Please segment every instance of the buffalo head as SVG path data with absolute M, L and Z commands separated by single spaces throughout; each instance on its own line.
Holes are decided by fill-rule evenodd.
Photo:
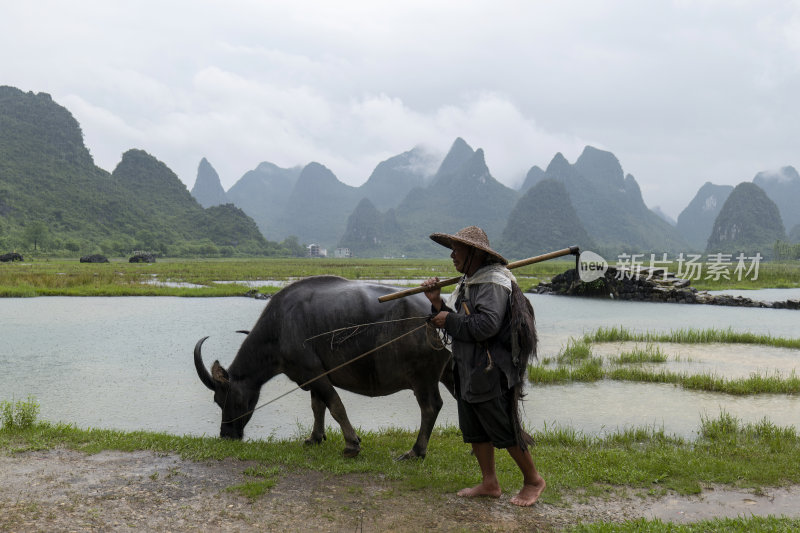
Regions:
M 257 403 L 260 389 L 249 386 L 247 380 L 241 379 L 232 379 L 228 371 L 221 366 L 218 361 L 213 362 L 210 373 L 205 367 L 202 358 L 201 349 L 203 342 L 209 337 L 204 337 L 198 341 L 194 349 L 194 361 L 199 378 L 210 390 L 214 391 L 214 401 L 222 410 L 222 420 L 220 430 L 220 437 L 242 440 L 244 428 L 250 419 Z

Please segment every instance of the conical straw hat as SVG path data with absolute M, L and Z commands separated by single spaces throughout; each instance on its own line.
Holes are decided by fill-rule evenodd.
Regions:
M 485 232 L 480 228 L 476 226 L 470 226 L 460 230 L 455 234 L 436 233 L 429 235 L 432 240 L 441 245 L 452 249 L 453 242 L 458 242 L 475 248 L 483 251 L 497 259 L 505 266 L 509 262 L 501 255 L 490 247 L 488 238 Z

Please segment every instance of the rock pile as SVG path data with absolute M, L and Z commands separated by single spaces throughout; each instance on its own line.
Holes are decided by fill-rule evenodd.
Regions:
M 4 262 L 23 261 L 23 257 L 18 253 L 14 252 L 10 253 L 8 253 L 0 255 L 0 262 Z
M 637 272 L 609 267 L 604 276 L 591 282 L 583 282 L 573 268 L 552 278 L 551 282 L 543 282 L 529 291 L 539 294 L 549 294 L 609 298 L 623 300 L 698 304 L 785 309 L 800 309 L 800 300 L 789 300 L 778 302 L 765 302 L 739 296 L 721 295 L 712 295 L 705 291 L 700 291 L 690 286 L 690 280 L 678 278 L 671 273 L 644 268 Z
M 129 263 L 155 263 L 156 261 L 155 255 L 150 253 L 142 252 L 136 252 L 133 256 L 129 258 Z
M 79 261 L 82 263 L 110 263 L 107 257 L 101 254 L 91 254 L 93 255 L 82 256 Z

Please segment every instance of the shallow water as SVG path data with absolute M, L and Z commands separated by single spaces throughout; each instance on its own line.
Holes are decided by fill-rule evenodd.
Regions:
M 42 418 L 93 427 L 154 430 L 180 434 L 217 435 L 221 413 L 212 400 L 212 393 L 199 382 L 192 361 L 192 347 L 201 336 L 212 335 L 203 347 L 207 365 L 217 358 L 227 367 L 243 338 L 235 330 L 252 328 L 265 304 L 261 301 L 243 298 L 114 297 L 105 298 L 53 297 L 0 300 L 0 399 L 22 399 L 32 394 L 40 404 Z M 562 425 L 595 434 L 632 426 L 649 425 L 689 438 L 697 429 L 702 416 L 716 417 L 722 409 L 751 422 L 767 416 L 777 424 L 800 426 L 800 400 L 794 396 L 774 395 L 739 397 L 683 390 L 672 386 L 604 381 L 597 383 L 531 387 L 525 409 L 531 427 Z M 595 329 L 621 325 L 637 331 L 701 327 L 727 328 L 790 337 L 797 337 L 798 311 L 613 301 L 532 295 L 541 340 L 539 356 L 556 355 L 569 338 Z M 406 391 L 388 397 L 372 399 L 347 393 L 341 394 L 353 425 L 370 430 L 391 427 L 418 428 L 419 414 L 412 392 Z M 748 374 L 751 368 L 789 370 L 800 355 L 797 351 L 728 346 L 723 348 L 691 347 L 693 364 L 711 365 L 726 375 Z M 257 412 L 245 431 L 249 438 L 302 436 L 311 423 L 310 399 L 306 392 L 297 391 Z M 262 403 L 296 386 L 280 375 L 262 387 Z M 445 404 L 437 424 L 456 423 L 455 402 L 444 392 Z
M 690 328 L 701 329 L 713 328 L 773 335 L 777 337 L 796 338 L 800 333 L 800 313 L 796 310 L 730 307 L 694 304 L 673 304 L 535 295 L 529 295 L 534 305 L 537 318 L 537 328 L 540 338 L 540 356 L 555 356 L 570 336 L 577 337 L 603 327 L 623 326 L 634 332 L 654 331 L 659 332 Z
M 724 294 L 736 297 L 739 296 L 755 300 L 767 302 L 784 301 L 788 299 L 795 300 L 800 299 L 800 288 L 791 288 L 789 289 L 765 289 L 743 290 L 733 290 L 735 289 L 716 291 L 708 291 L 709 294 L 718 295 Z
M 795 373 L 800 375 L 800 350 L 756 345 L 735 345 L 715 343 L 707 344 L 688 344 L 660 343 L 656 345 L 667 358 L 665 363 L 647 363 L 644 367 L 657 371 L 661 369 L 681 373 L 711 375 L 732 379 L 743 378 L 756 374 L 762 376 L 771 376 L 777 374 L 785 378 Z M 591 346 L 593 356 L 601 356 L 606 359 L 637 348 L 645 349 L 649 344 L 641 342 L 622 342 L 618 343 L 596 343 Z

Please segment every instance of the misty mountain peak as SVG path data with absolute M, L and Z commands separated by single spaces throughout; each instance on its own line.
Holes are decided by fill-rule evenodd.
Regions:
M 528 172 L 525 179 L 522 184 L 519 190 L 520 193 L 525 194 L 529 189 L 537 184 L 542 180 L 545 179 L 545 171 L 538 166 L 533 166 Z
M 474 151 L 462 138 L 458 137 L 454 142 L 441 164 L 436 174 L 436 178 L 457 172 L 460 167 L 474 155 Z
M 633 175 L 627 174 L 624 179 L 624 190 L 630 197 L 641 199 L 642 203 L 643 202 L 641 190 L 638 184 Z
M 571 170 L 571 165 L 561 152 L 557 152 L 547 167 L 546 172 L 548 175 L 553 174 L 559 174 L 569 170 Z
M 178 179 L 176 175 L 162 162 L 144 150 L 138 149 L 130 149 L 124 152 L 120 161 L 114 171 L 113 175 L 125 181 L 136 182 L 147 182 L 156 181 L 164 177 Z
M 736 186 L 726 200 L 716 219 L 706 247 L 708 252 L 735 252 L 742 251 L 748 253 L 763 252 L 771 248 L 775 240 L 786 240 L 786 234 L 778 207 L 759 186 L 751 182 L 743 182 Z
M 595 148 L 587 145 L 574 165 L 577 171 L 587 178 L 593 181 L 598 180 L 608 186 L 616 187 L 621 189 L 625 187 L 623 171 L 618 159 L 613 153 Z
M 262 161 L 264 162 L 259 163 L 254 170 L 259 173 L 264 174 L 272 174 L 285 171 L 286 170 L 279 167 L 273 163 L 266 161 Z
M 426 178 L 431 175 L 439 159 L 420 147 L 416 147 L 411 150 L 390 158 L 378 164 L 366 182 L 362 185 L 360 193 L 369 198 L 378 208 L 385 209 L 397 205 L 398 198 L 402 198 L 412 189 L 423 185 Z
M 205 208 L 213 206 L 227 204 L 229 201 L 222 186 L 218 173 L 204 156 L 199 163 L 197 175 L 195 183 L 191 191 L 192 196 Z
M 525 193 L 517 202 L 510 214 L 501 238 L 496 247 L 509 258 L 519 259 L 549 250 L 559 249 L 569 245 L 578 245 L 582 248 L 594 248 L 595 244 L 586 231 L 579 218 L 563 183 L 554 179 L 543 179 Z
M 460 166 L 448 174 L 437 175 L 436 186 L 448 188 L 457 187 L 483 187 L 489 184 L 496 184 L 501 187 L 505 187 L 495 180 L 492 176 L 486 164 L 484 150 L 479 148 L 470 155 Z
M 731 185 L 716 185 L 707 181 L 698 191 L 690 203 L 679 215 L 677 221 L 677 228 L 682 237 L 696 250 L 704 249 L 713 228 L 716 218 L 733 189 Z
M 786 166 L 776 171 L 764 171 L 760 172 L 754 177 L 753 182 L 760 186 L 765 183 L 773 182 L 774 183 L 780 183 L 795 182 L 800 183 L 800 175 L 793 166 Z
M 466 175 L 474 182 L 478 184 L 485 185 L 490 180 L 494 180 L 490 173 L 485 161 L 485 155 L 483 149 L 479 148 L 474 154 L 468 163 L 468 169 L 471 173 Z
M 311 162 L 304 167 L 298 179 L 298 186 L 304 185 L 302 186 L 329 185 L 338 182 L 340 183 L 338 179 L 333 172 L 323 165 L 316 162 Z
M 795 168 L 791 166 L 786 166 L 776 171 L 766 171 L 760 172 L 753 178 L 753 183 L 763 189 L 769 198 L 777 204 L 786 227 L 791 228 L 800 223 L 800 211 L 797 207 L 800 203 L 800 176 Z

